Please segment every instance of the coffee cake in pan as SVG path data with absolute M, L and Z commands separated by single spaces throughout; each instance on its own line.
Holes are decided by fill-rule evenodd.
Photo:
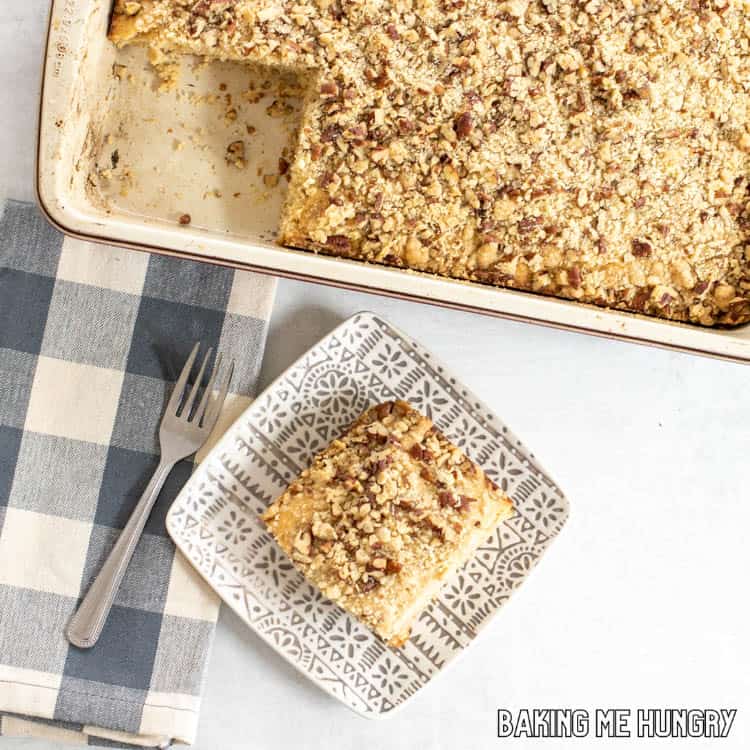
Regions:
M 263 64 L 297 72 L 306 83 L 307 97 L 278 240 L 284 245 L 483 283 L 525 290 L 703 325 L 733 325 L 750 321 L 750 213 L 748 203 L 750 152 L 750 29 L 748 0 L 583 1 L 541 0 L 116 0 L 110 38 L 118 44 L 148 44 L 156 66 L 181 52 Z

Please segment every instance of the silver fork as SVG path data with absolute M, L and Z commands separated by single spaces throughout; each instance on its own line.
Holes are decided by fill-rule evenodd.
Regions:
M 193 409 L 212 349 L 208 350 L 192 387 L 185 397 L 186 386 L 200 347 L 200 341 L 194 347 L 180 374 L 166 408 L 159 430 L 160 462 L 142 496 L 99 573 L 69 623 L 66 632 L 69 642 L 81 648 L 89 648 L 95 645 L 101 633 L 122 580 L 154 504 L 167 477 L 176 463 L 198 451 L 207 440 L 215 425 L 226 397 L 234 367 L 232 361 L 217 396 L 213 396 L 222 358 L 220 353 L 197 407 Z

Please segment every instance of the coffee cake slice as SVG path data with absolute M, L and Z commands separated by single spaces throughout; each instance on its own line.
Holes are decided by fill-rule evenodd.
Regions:
M 449 575 L 470 558 L 479 545 L 487 539 L 500 522 L 512 515 L 513 504 L 476 464 L 439 432 L 430 420 L 401 400 L 370 407 L 341 438 L 333 441 L 266 511 L 263 518 L 276 540 L 306 577 L 332 600 L 356 616 L 392 646 L 401 646 L 408 640 L 412 623 Z

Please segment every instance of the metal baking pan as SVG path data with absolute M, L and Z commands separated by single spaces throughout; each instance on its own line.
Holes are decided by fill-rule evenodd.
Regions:
M 37 156 L 37 191 L 39 203 L 49 220 L 66 234 L 89 240 L 382 294 L 742 362 L 750 363 L 750 324 L 731 329 L 709 329 L 552 298 L 279 247 L 273 240 L 283 197 L 284 178 L 273 188 L 279 155 L 291 142 L 296 111 L 293 97 L 284 100 L 281 116 L 269 116 L 268 110 L 275 84 L 264 99 L 246 95 L 250 81 L 256 86 L 275 75 L 268 71 L 250 71 L 243 65 L 217 62 L 201 65 L 185 63 L 183 83 L 174 90 L 157 93 L 158 81 L 142 49 L 117 50 L 106 38 L 111 4 L 109 0 L 53 0 L 44 63 Z M 225 159 L 227 144 L 251 128 L 244 170 Z M 183 215 L 190 215 L 190 224 L 178 223 Z

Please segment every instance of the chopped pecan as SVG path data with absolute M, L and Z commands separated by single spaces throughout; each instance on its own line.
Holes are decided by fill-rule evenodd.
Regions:
M 518 224 L 518 230 L 519 234 L 527 234 L 533 231 L 542 223 L 542 218 L 535 216 L 526 216 Z
M 395 574 L 401 571 L 402 567 L 400 563 L 395 560 L 388 558 L 386 564 L 385 572 L 389 575 Z
M 414 443 L 409 450 L 410 455 L 417 460 L 423 460 L 423 451 L 422 447 L 418 443 Z
M 477 502 L 477 499 L 466 495 L 461 495 L 459 498 L 459 502 L 458 507 L 461 512 L 465 512 L 469 507 L 471 503 Z
M 452 493 L 448 491 L 442 491 L 438 493 L 438 502 L 441 507 L 458 507 L 460 504 L 460 499 L 458 498 Z
M 631 306 L 636 310 L 640 311 L 644 311 L 646 304 L 650 298 L 651 294 L 650 290 L 648 288 L 644 288 L 637 291 L 633 298 L 631 302 Z
M 458 138 L 462 139 L 468 137 L 471 133 L 474 127 L 472 115 L 470 111 L 465 111 L 457 117 L 454 123 L 454 129 Z
M 392 412 L 393 406 L 393 402 L 384 402 L 386 403 L 379 404 L 376 409 L 376 414 L 379 419 L 382 420 Z
M 379 586 L 380 582 L 376 578 L 371 575 L 368 575 L 367 579 L 360 584 L 360 589 L 363 593 L 367 593 L 373 590 Z
M 329 235 L 326 240 L 326 245 L 335 250 L 343 253 L 350 252 L 352 248 L 351 239 L 344 235 Z
M 342 135 L 343 131 L 342 127 L 336 123 L 325 127 L 321 133 L 320 137 L 321 143 L 328 143 L 334 141 Z

